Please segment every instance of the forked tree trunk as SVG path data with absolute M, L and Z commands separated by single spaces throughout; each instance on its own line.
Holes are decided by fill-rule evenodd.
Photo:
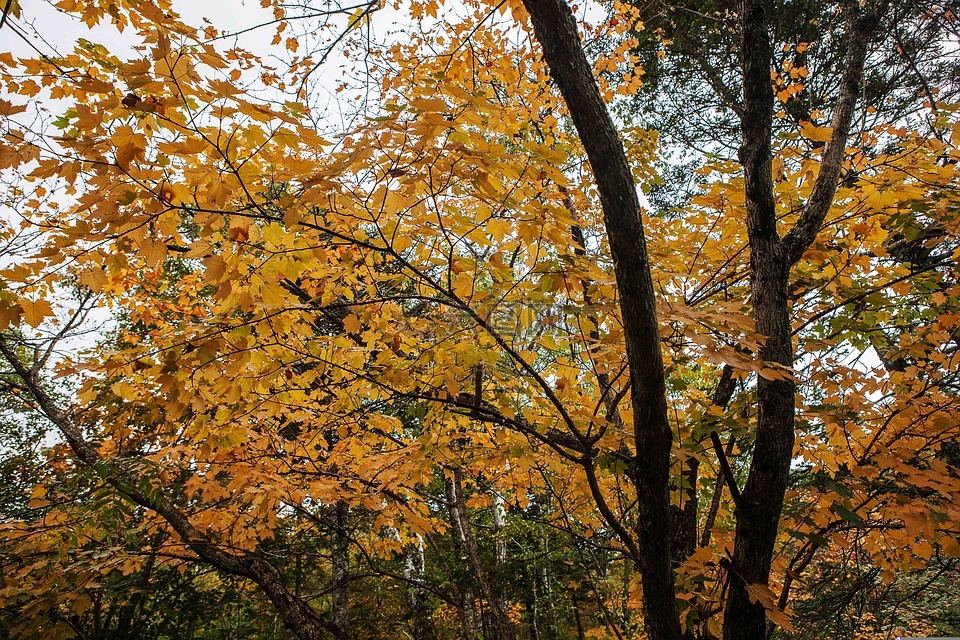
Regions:
M 572 9 L 564 0 L 523 0 L 552 76 L 563 96 L 588 157 L 598 188 L 617 282 L 630 376 L 637 457 L 630 474 L 637 490 L 637 517 L 634 537 L 625 533 L 614 515 L 605 512 L 601 496 L 594 494 L 602 513 L 620 537 L 642 573 L 646 633 L 652 640 L 681 638 L 671 563 L 671 509 L 669 504 L 671 436 L 668 420 L 655 300 L 635 186 L 617 129 L 604 103 L 583 50 Z M 759 356 L 785 372 L 793 365 L 788 287 L 790 269 L 816 237 L 834 197 L 869 41 L 889 1 L 845 2 L 848 42 L 840 93 L 834 114 L 832 139 L 823 152 L 821 170 L 795 227 L 783 238 L 779 237 L 772 181 L 771 154 L 773 95 L 770 73 L 773 56 L 770 35 L 770 0 L 743 0 L 741 15 L 744 73 L 744 98 L 741 125 L 753 302 L 757 331 L 767 338 Z M 788 476 L 793 444 L 795 383 L 789 375 L 775 379 L 761 378 L 758 387 L 759 419 L 750 473 L 737 512 L 737 531 L 724 633 L 725 638 L 763 640 L 766 614 L 761 603 L 751 603 L 745 586 L 767 582 Z M 680 544 L 689 547 L 689 532 L 685 532 Z M 589 477 L 591 460 L 584 458 Z M 696 469 L 688 469 L 688 479 L 692 479 Z
M 781 369 L 758 379 L 758 422 L 749 475 L 736 510 L 736 533 L 724 622 L 724 640 L 764 640 L 767 624 L 765 607 L 775 606 L 773 602 L 752 601 L 747 587 L 767 584 L 787 485 L 794 443 L 796 382 L 789 372 L 794 364 L 789 281 L 791 268 L 817 236 L 835 195 L 856 99 L 860 89 L 867 46 L 887 6 L 886 0 L 845 3 L 847 46 L 845 66 L 833 118 L 831 139 L 823 152 L 820 171 L 796 225 L 782 238 L 777 229 L 777 215 L 772 176 L 772 127 L 774 95 L 770 74 L 774 51 L 770 37 L 771 3 L 767 0 L 744 0 L 741 12 L 743 79 L 740 162 L 743 166 L 750 256 L 750 281 L 756 331 L 765 339 L 759 354 L 761 360 Z

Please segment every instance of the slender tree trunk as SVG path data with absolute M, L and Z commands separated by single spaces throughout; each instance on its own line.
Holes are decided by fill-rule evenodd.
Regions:
M 537 585 L 536 578 L 531 583 L 532 587 L 526 598 L 527 602 L 526 606 L 530 640 L 541 640 L 540 629 L 540 619 L 541 619 L 539 607 L 540 595 Z
M 493 527 L 496 564 L 501 567 L 506 561 L 507 553 L 507 547 L 506 542 L 503 537 L 503 531 L 506 521 L 506 511 L 503 497 L 499 492 L 493 491 L 492 496 Z
M 117 614 L 117 623 L 114 631 L 109 637 L 121 639 L 129 637 L 138 612 L 144 602 L 146 594 L 150 592 L 150 581 L 156 561 L 156 555 L 151 554 L 148 558 L 139 578 L 137 588 L 133 590 L 130 600 Z M 155 537 L 151 546 L 153 551 L 157 551 L 166 536 L 161 531 Z
M 454 476 L 450 475 L 444 478 L 448 512 L 451 530 L 451 538 L 458 563 L 467 560 L 466 537 L 460 512 L 459 489 Z M 476 597 L 474 585 L 469 580 L 459 580 L 460 604 L 458 608 L 464 640 L 471 640 L 481 636 L 478 613 L 475 602 Z
M 579 600 L 575 591 L 571 591 L 571 595 L 574 618 L 577 630 L 577 636 L 578 640 L 585 640 L 586 638 L 585 632 L 582 621 L 579 604 Z
M 514 626 L 507 615 L 501 594 L 496 592 L 480 558 L 480 553 L 469 522 L 462 487 L 462 471 L 455 467 L 447 481 L 448 500 L 456 507 L 451 509 L 451 520 L 455 517 L 458 521 L 458 533 L 482 596 L 489 608 L 489 632 L 490 640 L 512 640 L 515 636 Z
M 333 510 L 334 524 L 332 535 L 331 553 L 332 567 L 332 587 L 333 621 L 345 638 L 352 637 L 349 601 L 349 584 L 350 580 L 349 569 L 350 534 L 349 525 L 349 507 L 344 501 L 336 503 Z
M 103 622 L 103 616 L 102 599 L 103 595 L 102 588 L 97 588 L 94 592 L 92 600 L 93 607 L 94 637 L 97 640 L 103 640 L 105 631 Z
M 682 507 L 674 507 L 674 527 L 673 550 L 675 563 L 679 564 L 686 560 L 698 547 L 697 525 L 699 512 L 699 494 L 698 490 L 700 461 L 693 455 L 687 459 L 682 476 Z M 731 366 L 725 365 L 722 370 L 711 399 L 712 405 L 721 408 L 726 408 L 732 398 L 736 384 Z M 716 422 L 710 419 L 705 426 L 712 428 Z M 697 442 L 697 447 L 704 447 L 704 441 Z
M 653 640 L 678 640 L 681 636 L 672 565 L 671 541 L 672 519 L 669 492 L 669 471 L 672 437 L 667 413 L 665 381 L 654 290 L 647 253 L 641 211 L 633 175 L 616 127 L 604 103 L 583 48 L 571 7 L 562 0 L 523 0 L 549 69 L 563 96 L 588 157 L 598 187 L 617 283 L 630 377 L 636 457 L 629 474 L 637 489 L 637 513 L 634 537 L 619 533 L 641 572 L 646 633 Z M 609 522 L 616 517 L 604 514 Z M 620 523 L 610 522 L 616 529 Z
M 549 569 L 549 562 L 545 559 L 538 569 L 541 599 L 544 604 L 540 618 L 544 622 L 542 630 L 542 637 L 546 640 L 558 640 L 559 636 L 559 631 L 557 626 L 556 605 L 554 598 Z M 544 557 L 549 559 L 549 547 L 544 547 Z
M 298 540 L 296 549 L 295 562 L 294 593 L 297 598 L 301 598 L 303 578 L 303 553 L 299 542 Z M 296 517 L 296 527 L 295 532 L 300 533 L 301 513 L 297 510 Z M 293 539 L 297 540 L 297 536 Z
M 673 519 L 673 528 L 672 549 L 674 557 L 674 564 L 679 565 L 695 551 L 697 538 L 697 517 L 699 506 L 698 494 L 697 490 L 700 461 L 691 455 L 684 463 L 684 467 L 681 477 L 681 485 L 680 489 L 682 506 L 672 505 Z
M 708 546 L 712 536 L 712 532 L 722 499 L 724 483 L 724 474 L 718 469 L 710 504 L 704 523 L 699 544 L 701 548 Z M 736 441 L 735 437 L 731 435 L 724 452 L 728 457 L 732 454 Z
M 422 639 L 434 637 L 434 633 L 424 603 L 422 590 L 414 583 L 422 581 L 425 567 L 424 546 L 422 537 L 417 533 L 415 543 L 408 544 L 404 547 L 403 556 L 403 575 L 409 581 L 406 586 L 406 596 L 413 638 Z

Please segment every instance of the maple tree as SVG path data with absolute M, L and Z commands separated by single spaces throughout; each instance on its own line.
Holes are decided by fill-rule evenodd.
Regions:
M 3 522 L 4 598 L 19 620 L 16 633 L 78 634 L 79 625 L 116 619 L 119 635 L 143 614 L 142 596 L 103 600 L 126 584 L 176 579 L 203 598 L 227 591 L 269 611 L 298 638 L 390 637 L 400 619 L 414 637 L 517 638 L 524 624 L 554 637 L 757 638 L 804 629 L 803 610 L 832 571 L 855 557 L 880 583 L 954 571 L 958 546 L 957 389 L 957 119 L 930 87 L 908 99 L 922 119 L 861 101 L 869 54 L 900 38 L 897 10 L 884 0 L 830 3 L 838 42 L 822 66 L 803 64 L 819 33 L 809 22 L 776 62 L 770 25 L 785 15 L 763 0 L 728 8 L 738 62 L 717 87 L 735 98 L 737 158 L 705 155 L 690 195 L 658 215 L 643 214 L 637 185 L 656 185 L 670 146 L 632 120 L 628 106 L 643 88 L 642 41 L 670 49 L 669 33 L 644 34 L 644 6 L 611 2 L 601 20 L 583 20 L 563 1 L 368 4 L 322 11 L 265 1 L 289 64 L 281 71 L 225 40 L 214 25 L 195 30 L 167 2 L 63 2 L 60 10 L 134 34 L 139 45 L 124 57 L 86 39 L 67 55 L 20 58 L 0 53 L 6 217 L 0 232 L 9 260 L 0 274 L 0 345 L 11 406 L 43 415 L 60 433 L 34 468 L 34 485 Z M 310 105 L 317 72 L 338 47 L 361 67 L 363 110 L 337 128 Z M 92 310 L 108 310 L 115 320 L 95 349 L 59 354 Z M 366 31 L 380 10 L 396 11 L 411 23 L 400 38 L 372 41 Z M 332 35 L 313 51 L 290 33 L 324 19 Z M 949 39 L 955 15 L 915 15 L 925 28 Z M 55 115 L 30 118 L 41 98 L 58 101 Z M 810 103 L 808 76 L 827 88 Z M 54 392 L 48 368 L 72 384 Z

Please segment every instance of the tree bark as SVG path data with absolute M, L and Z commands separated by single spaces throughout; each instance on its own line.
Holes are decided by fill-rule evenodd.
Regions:
M 744 170 L 751 290 L 756 330 L 765 340 L 758 356 L 763 362 L 781 366 L 758 380 L 758 421 L 754 449 L 747 481 L 736 509 L 736 533 L 724 622 L 724 640 L 762 640 L 767 630 L 764 604 L 750 601 L 747 585 L 767 585 L 790 466 L 794 442 L 796 384 L 789 372 L 794 362 L 790 316 L 789 283 L 790 269 L 814 240 L 833 201 L 862 74 L 868 43 L 887 3 L 859 9 L 856 2 L 846 3 L 848 43 L 841 92 L 834 115 L 832 137 L 823 154 L 821 168 L 810 197 L 794 227 L 782 240 L 778 232 L 773 183 L 771 146 L 774 94 L 770 76 L 773 51 L 769 33 L 771 4 L 768 0 L 744 0 L 741 10 L 743 81 L 740 160 Z
M 462 471 L 458 468 L 454 468 L 451 475 L 447 480 L 448 499 L 451 503 L 451 519 L 457 520 L 455 532 L 458 536 L 474 574 L 481 593 L 489 608 L 489 622 L 490 640 L 512 640 L 515 636 L 514 627 L 507 614 L 500 594 L 495 591 L 480 558 L 480 553 L 469 522 L 464 497 L 462 491 Z
M 741 121 L 740 161 L 744 168 L 752 300 L 757 332 L 765 338 L 759 354 L 761 361 L 789 368 L 794 363 L 789 310 L 789 266 L 777 226 L 772 174 L 771 143 L 774 93 L 770 75 L 773 52 L 768 30 L 770 5 L 763 0 L 745 0 L 741 10 L 742 32 L 744 106 Z M 753 584 L 767 584 L 794 442 L 795 382 L 779 370 L 775 379 L 758 376 L 758 422 L 755 447 L 747 482 L 736 510 L 737 525 L 731 572 L 731 584 L 725 613 L 724 640 L 764 638 L 765 610 L 760 602 L 751 602 L 746 586 Z
M 507 556 L 507 546 L 504 537 L 503 530 L 506 524 L 506 511 L 504 498 L 498 491 L 492 491 L 493 532 L 494 536 L 495 556 L 496 562 L 498 567 L 505 564 Z
M 672 439 L 667 413 L 664 373 L 653 283 L 649 266 L 640 206 L 631 169 L 616 127 L 604 103 L 583 50 L 574 15 L 564 0 L 523 0 L 550 71 L 562 94 L 588 157 L 598 187 L 617 282 L 630 376 L 636 455 L 630 474 L 637 488 L 636 563 L 642 577 L 645 628 L 650 639 L 678 640 L 681 635 L 674 583 L 670 536 L 672 516 L 669 499 L 669 468 Z M 635 541 L 623 541 L 631 548 Z
M 351 631 L 349 603 L 349 547 L 350 543 L 349 528 L 349 506 L 341 500 L 333 508 L 334 522 L 331 549 L 332 571 L 332 595 L 333 621 L 343 635 L 348 638 L 352 636 Z
M 434 633 L 431 627 L 428 613 L 425 608 L 422 589 L 417 584 L 423 580 L 425 566 L 424 545 L 422 537 L 416 533 L 416 542 L 405 545 L 403 552 L 403 576 L 407 580 L 406 595 L 412 634 L 412 638 L 423 639 L 434 637 Z
M 451 530 L 452 545 L 455 552 L 457 562 L 468 560 L 465 542 L 466 537 L 460 512 L 460 501 L 458 497 L 459 491 L 454 476 L 446 476 L 445 481 L 445 491 Z M 462 635 L 466 640 L 471 640 L 480 636 L 478 617 L 475 602 L 475 588 L 471 581 L 455 578 L 455 582 L 459 582 L 458 587 L 460 603 L 458 610 L 461 623 Z

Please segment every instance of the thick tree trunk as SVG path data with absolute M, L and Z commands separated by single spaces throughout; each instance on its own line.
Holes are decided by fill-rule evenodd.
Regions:
M 758 381 L 758 421 L 754 451 L 747 482 L 736 510 L 737 520 L 730 589 L 725 615 L 724 636 L 726 640 L 763 638 L 765 627 L 765 611 L 761 602 L 752 602 L 746 588 L 753 584 L 767 584 L 783 499 L 786 489 L 794 440 L 795 382 L 786 372 L 794 364 L 789 309 L 789 265 L 778 230 L 773 187 L 771 143 L 774 93 L 770 75 L 773 52 L 769 33 L 769 3 L 762 0 L 745 0 L 742 11 L 743 64 L 744 68 L 744 109 L 741 123 L 742 143 L 739 157 L 744 168 L 752 298 L 756 331 L 765 338 L 759 356 L 764 362 L 782 366 L 784 370 L 774 372 L 775 380 L 763 374 Z
M 758 357 L 775 366 L 758 379 L 758 425 L 748 478 L 736 509 L 736 534 L 724 623 L 724 640 L 762 640 L 766 634 L 766 613 L 762 602 L 752 602 L 746 587 L 754 584 L 767 585 L 787 485 L 795 435 L 794 430 L 796 384 L 790 372 L 794 362 L 790 317 L 789 278 L 791 268 L 816 237 L 834 198 L 868 44 L 887 2 L 871 3 L 861 8 L 855 1 L 846 5 L 848 42 L 841 91 L 834 116 L 832 137 L 823 154 L 821 169 L 809 198 L 795 226 L 782 240 L 778 232 L 773 184 L 771 147 L 774 94 L 770 76 L 773 52 L 769 31 L 771 4 L 768 0 L 744 0 L 741 13 L 743 68 L 743 101 L 740 158 L 744 171 L 752 301 L 756 330 L 765 340 Z
M 670 536 L 672 516 L 669 498 L 669 468 L 672 439 L 667 413 L 664 373 L 653 283 L 649 266 L 639 201 L 632 173 L 617 130 L 604 103 L 583 50 L 575 18 L 569 5 L 562 0 L 523 0 L 550 71 L 563 96 L 588 157 L 599 190 L 608 239 L 615 268 L 630 375 L 636 457 L 630 473 L 638 491 L 635 540 L 623 540 L 626 547 L 637 550 L 635 560 L 641 574 L 646 632 L 653 640 L 678 640 L 681 635 L 674 583 Z
M 746 587 L 753 584 L 767 584 L 784 496 L 786 490 L 794 441 L 795 387 L 793 379 L 769 379 L 761 377 L 758 383 L 758 399 L 759 409 L 757 433 L 749 475 L 736 511 L 737 521 L 734 551 L 732 563 L 730 594 L 725 615 L 725 638 L 759 639 L 765 637 L 765 610 L 760 602 L 751 602 Z M 767 338 L 759 356 L 765 361 L 792 367 L 793 355 L 788 309 L 788 268 L 777 246 L 777 242 L 757 242 L 753 252 L 753 292 L 757 331 Z

